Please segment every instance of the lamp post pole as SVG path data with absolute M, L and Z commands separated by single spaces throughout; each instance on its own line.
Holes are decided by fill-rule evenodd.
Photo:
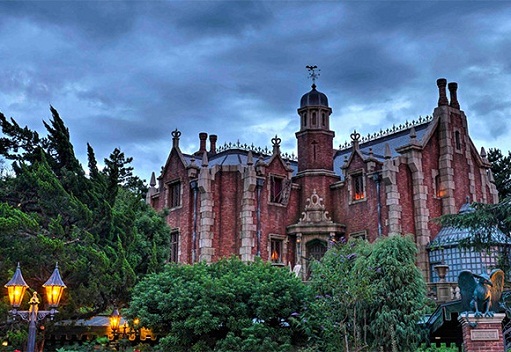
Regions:
M 8 290 L 9 298 L 12 309 L 9 313 L 14 317 L 18 316 L 29 323 L 27 349 L 28 352 L 35 352 L 36 332 L 36 326 L 38 321 L 42 320 L 49 315 L 51 319 L 58 312 L 56 309 L 60 301 L 65 285 L 61 279 L 57 264 L 51 276 L 43 286 L 46 290 L 46 294 L 50 310 L 39 310 L 39 305 L 40 301 L 38 297 L 38 293 L 34 291 L 32 296 L 29 301 L 30 307 L 28 311 L 18 310 L 20 306 L 27 288 L 29 287 L 23 278 L 19 263 L 15 272 L 12 278 L 5 286 Z

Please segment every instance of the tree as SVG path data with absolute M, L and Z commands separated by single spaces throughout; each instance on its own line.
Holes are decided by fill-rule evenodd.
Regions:
M 496 148 L 494 149 L 490 148 L 487 157 L 491 165 L 491 170 L 493 174 L 495 182 L 500 198 L 503 199 L 511 196 L 511 151 L 508 151 L 508 155 L 504 156 L 500 150 Z
M 212 264 L 200 263 L 193 265 L 169 264 L 163 272 L 145 277 L 135 288 L 127 315 L 132 318 L 139 317 L 141 324 L 152 329 L 161 336 L 159 349 L 163 351 L 248 351 L 252 352 L 281 351 L 289 351 L 299 340 L 292 317 L 302 310 L 308 297 L 308 287 L 285 268 L 273 267 L 268 263 L 258 260 L 252 263 L 244 263 L 235 258 L 221 260 Z
M 307 334 L 311 336 L 318 351 L 359 351 L 363 350 L 386 351 L 414 351 L 421 339 L 421 332 L 417 323 L 425 313 L 426 287 L 422 274 L 415 265 L 416 248 L 412 239 L 408 237 L 395 236 L 381 239 L 372 244 L 361 240 L 353 240 L 345 244 L 340 244 L 328 251 L 321 261 L 314 264 L 310 284 L 316 296 L 303 316 L 307 322 L 303 327 Z
M 93 148 L 88 144 L 89 177 L 85 172 L 75 156 L 69 130 L 56 110 L 50 106 L 52 118 L 45 126 L 48 133 L 44 138 L 27 127 L 21 128 L 14 119 L 7 120 L 0 112 L 0 124 L 3 134 L 0 140 L 0 156 L 13 162 L 13 173 L 1 174 L 0 193 L 0 267 L 0 280 L 9 281 L 17 262 L 21 264 L 26 281 L 32 287 L 40 287 L 50 275 L 57 260 L 62 277 L 68 287 L 59 310 L 62 317 L 86 317 L 105 311 L 113 302 L 122 305 L 129 300 L 132 288 L 145 273 L 161 271 L 167 257 L 170 230 L 166 224 L 163 214 L 158 214 L 142 201 L 143 182 L 132 173 L 131 159 L 116 148 L 103 171 L 98 169 Z

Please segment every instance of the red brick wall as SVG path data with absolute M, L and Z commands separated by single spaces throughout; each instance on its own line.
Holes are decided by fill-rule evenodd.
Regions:
M 332 131 L 318 130 L 306 130 L 297 133 L 298 153 L 298 172 L 310 169 L 318 169 L 333 170 L 333 138 L 334 134 Z

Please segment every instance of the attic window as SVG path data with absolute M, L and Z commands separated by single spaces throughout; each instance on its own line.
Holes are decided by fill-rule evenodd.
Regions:
M 175 181 L 168 184 L 167 183 L 168 193 L 168 208 L 175 208 L 180 206 L 181 204 L 181 184 L 179 181 Z
M 282 204 L 284 199 L 283 195 L 284 187 L 284 178 L 282 177 L 277 176 L 273 175 L 270 175 L 270 202 L 275 203 Z
M 357 201 L 365 199 L 364 181 L 363 174 L 364 173 L 358 173 L 351 176 L 352 180 L 352 199 L 353 201 Z

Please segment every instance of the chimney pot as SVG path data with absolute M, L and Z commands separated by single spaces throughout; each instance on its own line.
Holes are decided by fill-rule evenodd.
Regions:
M 451 100 L 450 102 L 450 106 L 457 109 L 460 109 L 460 107 L 459 103 L 457 99 L 457 91 L 458 85 L 456 82 L 452 82 L 448 84 L 448 88 L 450 92 L 450 96 Z
M 213 134 L 209 136 L 210 146 L 210 153 L 214 155 L 215 153 L 216 155 L 216 149 L 217 135 L 213 135 Z
M 199 149 L 195 154 L 197 155 L 201 155 L 205 152 L 207 151 L 206 148 L 206 143 L 208 134 L 204 132 L 200 132 L 199 135 L 200 144 Z
M 444 78 L 439 78 L 437 81 L 437 85 L 439 89 L 439 95 L 438 106 L 448 105 L 448 100 L 446 94 L 446 90 L 447 80 Z

